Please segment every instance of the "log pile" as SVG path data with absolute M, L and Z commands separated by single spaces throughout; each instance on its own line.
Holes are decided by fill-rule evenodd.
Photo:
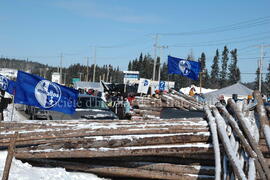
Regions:
M 16 143 L 15 157 L 22 160 L 38 166 L 64 167 L 68 170 L 88 172 L 108 177 L 123 177 L 132 178 L 155 179 L 214 179 L 214 166 L 213 150 L 209 131 L 208 124 L 203 118 L 186 118 L 182 119 L 136 121 L 122 120 L 108 120 L 104 121 L 100 120 L 58 121 L 34 121 L 12 122 L 1 122 L 0 127 L 0 146 L 3 150 L 9 146 L 9 139 L 13 137 L 14 131 L 19 133 Z
M 162 94 L 159 98 L 153 97 L 138 97 L 133 101 L 132 105 L 134 108 L 134 113 L 132 116 L 132 120 L 145 119 L 158 119 L 160 116 L 161 110 L 164 108 L 176 108 L 187 111 L 192 110 L 203 111 L 203 103 L 198 102 L 195 98 L 179 93 L 177 91 L 173 91 L 167 94 Z
M 173 107 L 188 111 L 189 110 L 197 110 L 202 111 L 203 109 L 203 103 L 198 102 L 195 98 L 182 94 L 176 91 L 172 91 L 171 93 L 165 94 L 162 95 L 161 98 L 163 102 L 163 107 Z
M 132 118 L 130 119 L 135 120 L 158 119 L 160 118 L 160 114 L 163 107 L 164 106 L 160 98 L 150 97 L 136 97 L 134 101 L 132 103 L 133 108 L 134 108 L 132 116 Z
M 250 110 L 246 100 L 235 102 L 231 99 L 228 100 L 226 109 L 222 104 L 218 103 L 210 109 L 207 105 L 204 108 L 210 124 L 211 132 L 214 143 L 215 162 L 215 166 L 221 168 L 216 168 L 215 176 L 220 178 L 229 179 L 270 179 L 269 160 L 270 154 L 268 142 L 270 130 L 268 130 L 269 126 L 269 119 L 267 118 L 266 111 L 261 98 L 261 94 L 257 91 L 254 92 L 255 103 L 257 102 L 256 108 L 255 110 L 259 117 L 259 127 L 256 123 L 256 119 L 253 111 Z M 215 144 L 215 136 L 219 138 L 221 146 L 224 150 L 222 154 Z

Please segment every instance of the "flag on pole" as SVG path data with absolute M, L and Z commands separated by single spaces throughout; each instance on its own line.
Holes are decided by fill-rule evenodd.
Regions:
M 63 86 L 45 79 L 36 75 L 30 74 L 22 71 L 18 71 L 17 79 L 16 92 L 15 96 L 14 103 L 23 104 L 34 106 L 38 107 L 42 109 L 55 111 L 62 112 L 68 114 L 74 114 L 76 106 L 78 97 L 78 91 L 74 89 Z
M 2 75 L 0 75 L 0 89 L 5 91 L 12 95 L 16 94 L 15 93 L 15 90 L 16 82 L 12 80 L 11 80 L 6 77 Z
M 178 74 L 189 78 L 194 80 L 198 80 L 199 73 L 201 69 L 201 65 L 200 62 L 192 61 L 178 58 L 170 56 L 168 56 L 168 74 Z
M 142 78 L 140 78 L 140 81 L 138 87 L 137 93 L 142 93 L 147 94 L 150 84 L 150 80 Z

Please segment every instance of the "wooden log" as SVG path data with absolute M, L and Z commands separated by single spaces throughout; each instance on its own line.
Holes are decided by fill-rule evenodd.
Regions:
M 207 179 L 214 179 L 214 177 L 209 175 L 192 174 L 186 173 L 176 172 L 178 173 L 163 170 L 159 170 L 157 167 L 154 171 L 154 169 L 149 169 L 151 170 L 140 168 L 130 168 L 122 167 L 108 166 L 92 165 L 80 163 L 55 160 L 44 159 L 42 160 L 38 160 L 49 165 L 57 167 L 62 167 L 68 170 L 86 172 L 98 174 L 98 175 L 108 177 L 123 177 L 134 178 L 155 179 L 173 179 L 177 180 L 181 179 L 186 180 Z M 30 162 L 38 163 L 38 161 L 36 160 L 31 159 Z
M 26 145 L 31 146 L 31 145 L 48 144 L 53 147 L 72 148 L 87 148 L 110 147 L 117 147 L 136 146 L 157 145 L 168 144 L 187 143 L 191 143 L 200 142 L 205 143 L 209 142 L 210 135 L 208 132 L 200 133 L 186 133 L 164 134 L 158 134 L 136 135 L 114 136 L 88 136 L 74 138 L 70 138 L 44 139 L 19 142 L 18 144 L 26 146 Z
M 264 107 L 264 103 L 262 99 L 261 93 L 257 90 L 255 90 L 253 94 L 254 97 L 257 101 L 256 109 L 259 115 L 260 124 L 261 130 L 264 134 L 264 136 L 266 140 L 268 146 L 269 152 L 270 150 L 270 130 L 269 123 L 265 108 Z
M 246 127 L 245 119 L 241 110 L 236 106 L 235 102 L 231 99 L 228 100 L 228 105 L 230 106 L 232 110 L 235 114 L 238 120 L 239 121 L 245 135 L 249 143 L 253 150 L 256 154 L 261 165 L 268 179 L 270 179 L 270 175 L 269 172 L 270 172 L 269 168 L 266 163 L 263 155 L 261 151 L 258 146 L 258 145 L 252 135 L 251 135 L 249 130 L 247 126 Z
M 9 176 L 9 173 L 12 161 L 14 155 L 14 151 L 16 139 L 18 137 L 18 133 L 16 132 L 15 131 L 14 137 L 10 139 L 10 144 L 8 149 L 8 153 L 6 158 L 5 165 L 3 173 L 2 180 L 8 180 Z
M 250 157 L 254 158 L 256 160 L 254 160 L 256 167 L 257 168 L 261 178 L 264 179 L 266 179 L 265 174 L 263 172 L 263 167 L 262 167 L 256 154 L 253 150 L 252 148 L 245 137 L 244 136 L 240 128 L 234 118 L 230 115 L 225 107 L 219 103 L 215 105 L 221 110 L 223 115 L 224 115 L 231 126 L 234 132 L 239 138 L 241 143 L 242 143 L 243 147 Z M 266 170 L 267 172 L 267 169 Z
M 232 146 L 231 146 L 229 138 L 226 132 L 225 122 L 221 115 L 220 115 L 218 111 L 215 107 L 212 109 L 216 120 L 217 128 L 219 135 L 220 138 L 224 147 L 224 148 L 229 160 L 234 172 L 236 177 L 239 179 L 245 180 L 247 179 L 245 174 L 243 170 L 242 170 L 239 162 L 234 151 L 233 150 Z
M 17 149 L 15 156 L 18 158 L 26 159 L 27 158 L 81 158 L 102 157 L 106 157 L 137 156 L 144 156 L 153 155 L 160 156 L 165 155 L 176 156 L 176 157 L 180 154 L 190 154 L 195 152 L 198 153 L 202 153 L 213 152 L 211 144 L 199 143 L 190 144 L 184 144 L 164 145 L 142 146 L 136 147 L 132 147 L 110 148 L 99 148 L 77 149 L 63 149 L 56 150 L 50 149 L 50 145 L 46 150 L 46 148 L 39 150 L 38 148 L 43 146 L 32 147 L 30 148 L 23 148 Z
M 138 127 L 137 129 L 128 129 L 130 128 L 122 129 L 103 129 L 91 130 L 87 129 L 62 131 L 57 131 L 39 132 L 41 133 L 36 132 L 24 134 L 22 134 L 22 137 L 19 137 L 17 142 L 19 146 L 20 142 L 39 140 L 37 141 L 44 140 L 52 139 L 65 138 L 70 138 L 87 136 L 112 135 L 127 135 L 154 134 L 158 134 L 185 133 L 204 132 L 208 132 L 208 128 L 197 128 L 193 126 L 174 126 L 176 127 L 164 128 L 160 128 L 162 127 L 143 129 Z M 10 135 L 6 135 L 1 137 L 0 142 L 1 146 L 6 146 L 8 142 L 6 138 L 10 137 Z
M 212 114 L 208 106 L 204 106 L 204 108 L 207 118 L 209 122 L 211 132 L 212 136 L 212 140 L 214 148 L 215 158 L 215 168 L 216 166 L 215 173 L 215 179 L 218 180 L 221 178 L 221 166 L 220 153 L 219 142 L 217 133 L 217 129 L 215 121 L 215 119 Z

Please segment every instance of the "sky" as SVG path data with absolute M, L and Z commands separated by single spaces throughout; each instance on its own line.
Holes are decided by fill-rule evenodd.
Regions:
M 67 66 L 77 63 L 86 65 L 86 57 L 90 57 L 90 65 L 93 61 L 94 47 L 96 47 L 96 63 L 100 65 L 111 64 L 115 67 L 119 66 L 121 70 L 126 70 L 129 61 L 138 57 L 140 53 L 154 55 L 155 38 L 157 33 L 158 46 L 164 46 L 163 50 L 158 49 L 156 54 L 162 57 L 162 62 L 166 62 L 169 55 L 185 59 L 191 52 L 197 60 L 203 51 L 206 55 L 206 62 L 209 72 L 217 48 L 221 54 L 225 45 L 231 50 L 237 47 L 238 53 L 239 65 L 243 82 L 249 82 L 255 79 L 255 71 L 258 66 L 257 62 L 261 52 L 259 45 L 270 45 L 270 15 L 269 10 L 270 0 L 225 0 L 128 0 L 12 0 L 6 1 L 0 0 L 0 57 L 26 59 L 43 63 L 54 66 L 59 66 L 61 52 L 63 56 L 63 65 Z M 270 47 L 265 46 L 264 51 L 263 72 L 267 72 L 267 67 L 270 62 Z

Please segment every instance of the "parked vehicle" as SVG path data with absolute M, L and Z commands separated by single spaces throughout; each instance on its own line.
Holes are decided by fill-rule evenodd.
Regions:
M 118 119 L 117 115 L 113 112 L 110 109 L 107 105 L 100 97 L 84 94 L 79 94 L 78 100 L 76 108 L 76 112 L 74 114 L 70 115 L 58 112 L 55 112 L 51 111 L 51 116 L 53 120 L 60 120 L 79 119 L 110 119 L 110 120 L 114 119 Z
M 41 109 L 40 108 L 31 106 L 27 106 L 26 111 L 28 115 L 29 113 L 29 119 L 34 120 L 48 120 L 52 119 L 52 118 L 49 112 L 45 110 Z

